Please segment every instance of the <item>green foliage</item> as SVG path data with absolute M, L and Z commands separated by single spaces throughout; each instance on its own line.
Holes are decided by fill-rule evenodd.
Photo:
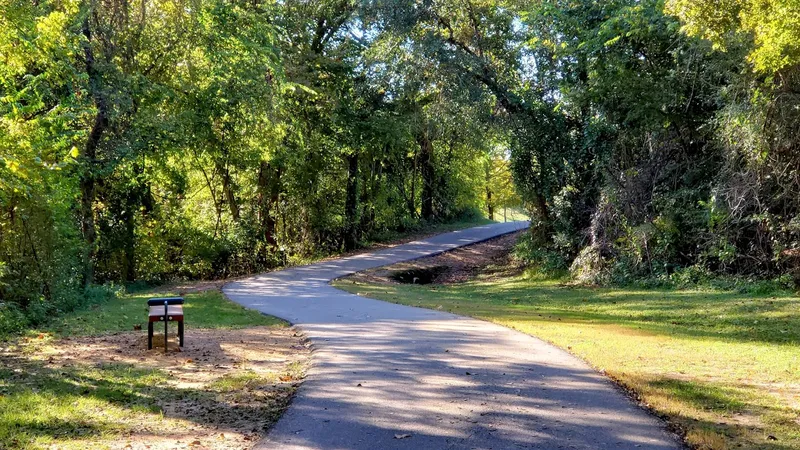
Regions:
M 714 2 L 667 2 L 667 12 L 675 13 L 682 22 L 664 12 L 662 1 L 578 3 L 553 0 L 522 7 L 519 13 L 525 24 L 527 57 L 536 61 L 537 71 L 530 75 L 544 94 L 544 103 L 526 99 L 524 88 L 509 85 L 531 110 L 543 111 L 558 120 L 541 118 L 525 123 L 532 142 L 521 142 L 512 160 L 524 200 L 537 212 L 534 233 L 541 253 L 557 252 L 570 263 L 574 277 L 584 281 L 630 283 L 640 280 L 667 284 L 685 268 L 732 276 L 774 278 L 786 273 L 800 280 L 796 250 L 800 245 L 791 222 L 798 215 L 797 190 L 784 168 L 797 165 L 797 99 L 793 94 L 798 79 L 791 41 L 783 39 L 792 33 L 792 5 L 731 2 L 727 9 Z M 771 76 L 754 78 L 746 68 L 748 61 Z M 537 154 L 558 158 L 548 162 Z M 711 43 L 693 36 L 709 37 Z
M 291 1 L 243 4 L 226 0 L 201 0 L 188 9 L 172 0 L 44 1 L 31 4 L 10 0 L 0 2 L 0 292 L 0 300 L 34 319 L 78 307 L 91 284 L 224 277 L 261 271 L 358 246 L 360 242 L 461 218 L 472 211 L 525 207 L 533 225 L 528 258 L 554 270 L 571 266 L 576 277 L 593 282 L 667 278 L 679 269 L 696 266 L 715 273 L 772 279 L 787 274 L 800 281 L 800 194 L 796 173 L 800 124 L 796 87 L 800 85 L 792 3 L 732 2 L 727 3 L 647 0 L 502 2 L 488 0 L 417 2 Z
M 797 21 L 800 6 L 793 0 L 764 1 L 746 0 L 706 1 L 668 0 L 667 11 L 679 17 L 683 22 L 683 28 L 688 34 L 702 37 L 711 41 L 717 48 L 726 49 L 743 40 L 748 41 L 752 40 L 752 47 L 747 58 L 758 72 L 774 73 L 796 65 L 800 62 L 800 46 L 797 41 L 800 37 L 800 26 Z
M 547 276 L 563 276 L 568 268 L 568 260 L 564 255 L 556 251 L 541 247 L 540 243 L 533 234 L 527 234 L 521 237 L 514 249 L 514 256 L 521 261 L 530 266 L 538 272 Z
M 494 131 L 486 127 L 492 98 L 474 89 L 461 89 L 455 76 L 420 50 L 425 36 L 414 35 L 409 53 L 387 22 L 382 29 L 373 6 L 345 1 L 260 3 L 202 0 L 188 8 L 170 0 L 114 0 L 108 3 L 49 0 L 32 4 L 14 1 L 0 2 L 0 238 L 0 300 L 4 305 L 3 330 L 23 328 L 90 302 L 92 283 L 162 282 L 177 279 L 217 278 L 255 272 L 347 249 L 373 238 L 464 218 L 484 205 L 483 166 Z

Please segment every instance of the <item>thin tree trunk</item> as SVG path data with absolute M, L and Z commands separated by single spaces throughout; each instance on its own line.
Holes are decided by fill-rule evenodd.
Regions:
M 89 81 L 89 90 L 97 110 L 93 124 L 84 147 L 82 157 L 83 166 L 80 178 L 80 218 L 81 230 L 85 246 L 83 258 L 83 279 L 84 287 L 88 288 L 94 281 L 94 267 L 97 249 L 96 239 L 97 235 L 93 208 L 96 192 L 96 181 L 94 172 L 99 144 L 108 126 L 108 106 L 105 98 L 102 93 L 102 83 L 101 76 L 97 69 L 92 46 L 92 36 L 89 21 L 89 15 L 84 19 L 82 31 L 86 39 L 83 47 L 85 62 L 85 66 Z
M 433 163 L 433 145 L 427 133 L 422 133 L 418 139 L 419 147 L 420 145 L 421 172 L 423 184 L 422 189 L 422 205 L 421 209 L 422 217 L 428 221 L 434 219 L 434 210 L 433 206 L 435 182 L 435 173 Z
M 494 220 L 494 205 L 492 195 L 491 183 L 492 179 L 492 163 L 491 158 L 485 167 L 485 172 L 486 180 L 485 178 L 486 188 L 486 200 L 488 215 L 489 220 Z
M 151 202 L 149 185 L 138 182 L 125 194 L 123 215 L 125 228 L 124 247 L 123 276 L 126 282 L 131 283 L 135 281 L 136 275 L 136 262 L 135 258 L 136 254 L 135 250 L 136 244 L 136 215 L 142 206 L 145 211 L 149 211 L 152 207 Z M 142 168 L 138 163 L 134 163 L 133 169 L 135 173 L 140 173 Z
M 358 156 L 355 152 L 347 156 L 348 170 L 348 175 L 346 192 L 345 215 L 346 227 L 344 241 L 346 250 L 352 250 L 356 248 L 358 237 L 357 215 L 358 191 Z
M 282 172 L 280 166 L 275 171 L 270 184 L 270 188 L 269 207 L 265 222 L 265 237 L 268 244 L 273 247 L 277 247 L 277 221 L 276 216 L 273 212 L 278 206 L 281 189 L 280 180 Z
M 135 266 L 135 211 L 139 208 L 135 208 L 136 204 L 131 200 L 127 206 L 126 204 L 125 221 L 125 237 L 124 260 L 124 273 L 125 281 L 130 283 L 134 282 L 136 273 Z
M 488 216 L 489 220 L 494 220 L 494 207 L 491 188 L 487 185 L 486 190 L 487 206 L 488 212 Z
M 538 242 L 543 243 L 550 243 L 551 239 L 551 230 L 552 224 L 550 218 L 550 214 L 548 206 L 544 196 L 540 194 L 536 194 L 534 199 L 535 207 L 535 211 L 538 215 L 536 224 L 530 228 L 531 232 Z
M 236 199 L 232 178 L 230 175 L 228 164 L 217 161 L 217 169 L 220 173 L 222 177 L 223 187 L 223 194 L 228 205 L 232 217 L 235 222 L 240 221 L 240 215 L 238 203 Z
M 418 162 L 419 152 L 415 150 L 413 161 L 413 169 L 411 179 L 411 190 L 410 197 L 406 198 L 409 212 L 413 218 L 417 218 L 416 201 L 416 191 L 418 168 Z
M 277 247 L 276 228 L 277 223 L 273 210 L 277 205 L 280 193 L 280 180 L 281 172 L 280 168 L 275 169 L 266 161 L 261 161 L 260 165 L 258 181 L 258 194 L 257 198 L 259 223 L 261 228 L 261 233 L 269 247 Z

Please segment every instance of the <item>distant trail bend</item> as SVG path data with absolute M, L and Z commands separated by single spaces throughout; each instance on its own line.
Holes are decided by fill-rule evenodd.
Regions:
M 231 299 L 247 307 L 288 320 L 305 332 L 314 344 L 313 366 L 288 410 L 257 448 L 262 449 L 559 449 L 682 449 L 680 442 L 664 428 L 664 424 L 633 403 L 611 383 L 580 360 L 536 338 L 493 324 L 442 312 L 387 303 L 346 293 L 329 286 L 331 280 L 367 269 L 428 256 L 526 228 L 527 222 L 497 223 L 444 234 L 387 249 L 256 276 L 226 285 L 223 292 Z

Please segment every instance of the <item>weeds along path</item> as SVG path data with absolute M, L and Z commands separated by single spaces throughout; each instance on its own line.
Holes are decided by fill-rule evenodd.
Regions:
M 526 221 L 482 226 L 441 235 L 379 251 L 261 275 L 231 283 L 223 289 L 229 298 L 247 307 L 288 320 L 303 329 L 314 345 L 312 368 L 288 410 L 257 448 L 304 449 L 656 449 L 681 449 L 678 439 L 665 430 L 663 423 L 636 405 L 602 376 L 576 358 L 540 340 L 500 326 L 447 313 L 393 304 L 345 293 L 328 285 L 331 280 L 367 269 L 428 256 L 526 228 Z

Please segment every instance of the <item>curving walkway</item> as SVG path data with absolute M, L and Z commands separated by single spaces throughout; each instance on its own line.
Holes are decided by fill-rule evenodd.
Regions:
M 682 447 L 661 422 L 638 407 L 610 383 L 580 360 L 542 341 L 497 325 L 441 312 L 393 304 L 352 295 L 328 286 L 330 280 L 366 269 L 431 255 L 527 227 L 525 222 L 485 225 L 379 251 L 261 275 L 224 286 L 226 296 L 243 305 L 288 320 L 301 328 L 314 343 L 313 366 L 286 413 L 257 448 L 274 449 L 678 449 Z

